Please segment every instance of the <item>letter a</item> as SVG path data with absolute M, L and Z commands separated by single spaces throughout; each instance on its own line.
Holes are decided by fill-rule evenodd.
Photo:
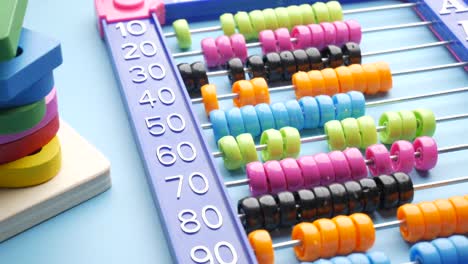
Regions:
M 458 0 L 443 0 L 442 8 L 441 9 L 439 13 L 441 15 L 449 14 L 452 12 L 448 9 L 453 8 L 455 8 L 455 12 L 458 13 L 462 12 L 466 12 L 468 11 L 468 7 L 464 7 L 464 5 Z

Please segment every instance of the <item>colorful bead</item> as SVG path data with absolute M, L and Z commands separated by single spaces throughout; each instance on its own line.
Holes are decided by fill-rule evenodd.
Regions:
M 309 24 L 308 26 L 311 33 L 312 38 L 311 39 L 311 46 L 316 48 L 320 50 L 325 46 L 325 34 L 323 29 L 320 25 L 316 24 Z
M 348 258 L 352 263 L 357 264 L 374 264 L 372 263 L 371 263 L 366 255 L 362 253 L 353 253 L 349 255 L 348 254 Z
M 244 128 L 245 126 L 246 133 L 255 137 L 259 136 L 261 133 L 261 129 L 257 113 L 254 106 L 249 105 L 240 108 L 244 123 Z
M 301 145 L 300 138 L 300 134 L 298 130 L 292 127 L 284 127 L 280 129 L 280 130 L 283 140 L 284 152 L 284 156 L 282 157 L 297 157 L 300 152 Z
M 262 159 L 262 160 L 266 161 L 271 160 L 278 160 L 282 158 L 283 156 L 283 139 L 281 134 L 278 130 L 272 129 L 268 129 L 263 132 L 261 136 L 260 143 L 261 145 L 265 144 L 268 146 L 263 150 L 261 151 Z
M 369 166 L 369 169 L 372 175 L 375 176 L 383 174 L 388 174 L 392 172 L 391 161 L 389 152 L 385 146 L 381 144 L 375 144 L 370 146 L 366 150 L 365 155 L 366 159 L 372 160 L 372 162 Z
M 234 16 L 234 18 L 236 22 L 239 33 L 243 35 L 247 40 L 251 40 L 256 39 L 257 35 L 257 33 L 252 26 L 248 13 L 244 12 L 240 11 L 242 12 L 237 12 Z
M 319 126 L 320 118 L 320 113 L 317 101 L 312 97 L 303 97 L 298 101 L 302 111 L 304 118 L 304 128 L 307 129 L 311 129 L 316 128 Z
M 413 112 L 411 111 L 405 110 L 401 110 L 397 112 L 400 116 L 402 122 L 402 126 L 401 139 L 406 140 L 412 140 L 416 137 L 416 133 L 417 123 L 416 118 Z
M 286 8 L 282 7 L 279 7 L 274 9 L 275 11 L 278 27 L 285 28 L 290 28 L 290 23 L 288 11 Z
M 456 234 L 464 234 L 468 232 L 468 200 L 467 200 L 460 196 L 456 196 L 448 199 L 451 203 L 455 210 L 457 218 L 457 223 L 455 231 Z
M 361 153 L 357 148 L 349 148 L 343 151 L 343 152 L 346 157 L 348 163 L 351 171 L 351 176 L 353 180 L 358 180 L 367 177 L 367 166 L 366 166 L 364 158 Z
M 255 93 L 253 85 L 249 81 L 245 80 L 241 80 L 236 82 L 235 82 L 232 87 L 232 93 L 238 94 L 237 95 L 234 99 L 233 97 L 233 102 L 236 107 L 241 107 L 247 105 L 254 105 L 256 104 L 255 97 Z
M 342 184 L 338 183 L 333 183 L 328 186 L 328 188 L 330 191 L 332 200 L 333 208 L 333 215 L 347 215 L 348 213 L 348 202 L 347 193 L 345 188 Z
M 287 7 L 287 8 L 290 24 L 290 28 L 291 28 L 297 25 L 301 25 L 303 24 L 301 11 L 297 5 L 291 5 Z
M 243 62 L 238 58 L 233 58 L 228 61 L 226 68 L 228 72 L 228 77 L 231 83 L 232 84 L 237 81 L 241 80 L 245 80 L 245 72 Z
M 215 39 L 211 38 L 206 38 L 201 41 L 201 46 L 203 53 L 204 58 L 208 67 L 215 67 L 221 64 L 221 57 L 218 51 L 218 50 Z
M 319 252 L 322 258 L 329 258 L 337 254 L 339 243 L 339 236 L 338 229 L 336 225 L 333 221 L 329 219 L 324 218 L 314 221 L 313 223 L 319 231 L 321 238 L 322 244 Z
M 258 262 L 264 264 L 274 264 L 274 251 L 271 237 L 269 233 L 265 230 L 257 230 L 252 232 L 248 235 L 249 241 L 252 247 L 256 254 L 255 254 Z
M 338 120 L 342 120 L 346 118 L 351 117 L 352 111 L 351 98 L 346 94 L 341 93 L 333 95 L 332 99 L 334 103 L 336 119 Z
M 246 42 L 244 36 L 241 34 L 234 34 L 230 36 L 231 44 L 233 51 L 236 57 L 242 60 L 242 62 L 245 62 L 247 58 L 247 51 Z
M 252 197 L 248 197 L 243 199 L 238 202 L 238 212 L 244 215 L 242 220 L 243 224 L 246 228 L 246 231 L 249 232 L 253 230 L 259 229 L 263 226 L 264 218 L 263 214 L 262 209 L 259 202 L 256 198 Z M 266 183 L 266 178 L 265 181 Z
M 289 126 L 290 122 L 289 121 L 289 117 L 287 109 L 284 103 L 278 102 L 271 105 L 270 106 L 275 120 L 276 128 L 280 129 L 284 127 Z
M 315 219 L 317 210 L 316 209 L 316 201 L 315 194 L 310 190 L 306 189 L 302 189 L 296 192 L 296 202 L 298 206 L 299 204 L 300 214 L 300 220 L 305 221 L 311 221 Z
M 300 71 L 292 75 L 292 82 L 294 89 L 297 100 L 305 96 L 313 96 L 312 89 L 312 83 L 307 73 L 302 71 Z
M 301 156 L 297 161 L 298 164 L 302 172 L 303 177 L 304 181 L 304 187 L 307 188 L 314 187 L 320 185 L 321 181 L 321 179 L 320 172 L 313 156 Z
M 218 141 L 218 147 L 222 155 L 225 167 L 229 170 L 235 170 L 240 168 L 243 164 L 243 159 L 238 144 L 233 136 L 225 136 Z
M 329 153 L 328 154 L 328 155 L 332 163 L 334 169 L 335 175 L 335 181 L 341 183 L 352 179 L 351 170 L 347 160 L 346 157 L 343 152 L 339 151 L 333 151 Z
M 312 190 L 316 198 L 317 215 L 315 216 L 319 219 L 320 218 L 328 218 L 332 217 L 333 213 L 333 207 L 331 194 L 330 190 L 326 187 L 322 186 L 317 186 L 312 188 Z
M 311 70 L 311 67 L 308 55 L 304 49 L 297 49 L 292 51 L 293 55 L 294 56 L 297 68 L 297 71 L 307 71 Z
M 325 94 L 331 96 L 337 93 L 339 93 L 340 89 L 338 78 L 335 71 L 333 69 L 327 68 L 320 71 L 321 72 L 324 79 L 325 85 Z
M 315 260 L 320 257 L 320 253 L 322 241 L 320 232 L 314 224 L 310 223 L 303 222 L 294 226 L 291 237 L 292 240 L 298 240 L 301 242 L 300 245 L 294 247 L 294 251 L 297 258 L 302 261 L 311 261 Z
M 246 164 L 258 160 L 258 157 L 256 149 L 254 140 L 251 134 L 245 133 L 236 137 L 236 140 L 241 154 L 243 159 L 243 164 Z
M 332 120 L 325 123 L 324 130 L 325 134 L 327 137 L 328 146 L 330 150 L 342 150 L 346 148 L 346 142 L 343 130 L 343 128 L 341 125 L 340 121 L 336 120 Z
M 342 50 L 344 58 L 344 64 L 347 66 L 354 64 L 361 64 L 362 62 L 362 57 L 361 50 L 359 44 L 352 42 L 347 42 L 342 48 Z
M 279 54 L 281 61 L 283 73 L 282 78 L 284 80 L 291 80 L 293 73 L 294 75 L 297 71 L 297 64 L 293 54 L 291 51 L 287 50 L 288 51 L 281 51 Z
M 367 82 L 366 75 L 361 65 L 359 64 L 353 64 L 347 67 L 351 71 L 353 78 L 354 87 L 355 91 L 360 91 L 358 92 L 365 93 L 367 90 Z
M 259 197 L 258 200 L 262 209 L 264 217 L 264 227 L 268 230 L 273 230 L 277 228 L 279 226 L 280 222 L 280 214 L 278 209 L 278 205 L 276 199 L 271 195 L 266 194 Z
M 351 92 L 347 92 L 347 94 L 351 99 L 352 108 L 352 112 L 351 116 L 354 118 L 358 118 L 365 115 L 365 99 L 364 95 L 360 92 L 354 91 L 349 91 Z
M 433 136 L 436 128 L 436 123 L 434 114 L 431 110 L 425 109 L 415 109 L 417 110 L 413 110 L 413 112 L 417 120 L 416 137 L 425 136 Z
M 411 247 L 410 250 L 410 259 L 411 261 L 415 261 L 418 263 L 427 263 L 440 264 L 442 263 L 439 252 L 438 251 L 434 245 L 428 242 L 419 242 Z
M 265 103 L 269 104 L 270 102 L 270 95 L 267 82 L 264 78 L 254 78 L 250 80 L 250 82 L 253 86 L 254 87 L 255 101 L 256 104 Z
M 259 33 L 259 42 L 261 43 L 262 53 L 265 54 L 269 53 L 270 52 L 276 52 L 277 50 L 277 46 L 276 37 L 273 31 L 271 30 L 264 30 Z
M 254 10 L 249 13 L 250 20 L 255 32 L 260 32 L 266 29 L 265 21 L 264 19 L 263 12 L 259 10 Z
M 443 227 L 440 232 L 439 236 L 445 237 L 454 234 L 457 226 L 457 217 L 455 209 L 450 201 L 449 201 L 445 199 L 440 199 L 433 202 L 434 204 L 437 208 L 440 214 L 441 222 L 441 223 Z
M 336 30 L 332 23 L 327 22 L 323 22 L 319 24 L 322 28 L 324 32 L 324 39 L 326 44 L 331 45 L 335 44 L 336 42 Z
M 293 49 L 293 45 L 291 41 L 291 37 L 288 29 L 286 28 L 279 28 L 274 31 L 278 46 L 278 50 L 280 51 L 284 51 L 286 50 L 288 51 Z
M 335 28 L 336 36 L 336 40 L 334 44 L 340 46 L 344 45 L 345 43 L 349 41 L 349 31 L 347 26 L 344 22 L 340 21 L 336 21 L 332 23 Z
M 336 225 L 338 230 L 339 236 L 339 245 L 337 253 L 339 255 L 347 255 L 354 251 L 358 235 L 355 227 L 353 222 L 350 217 L 341 215 L 333 218 L 332 220 Z
M 433 240 L 431 243 L 437 250 L 441 260 L 444 260 L 440 263 L 461 263 L 459 262 L 458 261 L 458 254 L 455 246 L 449 239 L 445 238 L 440 238 Z
M 388 112 L 384 112 L 381 116 L 379 120 L 379 125 L 386 127 L 381 131 L 379 132 L 380 140 L 382 143 L 386 144 L 390 144 L 397 140 L 401 137 L 402 131 L 402 121 L 400 116 L 397 112 L 389 111 Z
M 176 35 L 177 41 L 179 48 L 183 49 L 187 49 L 191 47 L 192 41 L 189 26 L 187 20 L 183 19 L 179 19 L 175 21 L 174 21 L 172 25 L 175 33 Z
M 360 147 L 361 143 L 361 137 L 357 120 L 354 118 L 346 118 L 341 121 L 341 126 L 342 126 L 345 139 L 345 145 L 348 147 Z
M 327 45 L 325 49 L 322 51 L 322 55 L 326 60 L 325 59 L 326 68 L 336 68 L 344 64 L 344 60 L 343 53 L 340 47 L 333 45 Z M 338 78 L 337 76 L 336 78 L 338 83 L 339 83 Z
M 327 6 L 325 3 L 321 2 L 316 2 L 316 3 L 312 5 L 313 10 L 315 15 L 316 21 L 319 23 L 330 21 L 329 11 Z
M 392 87 L 393 86 L 392 75 L 389 65 L 385 62 L 375 62 L 377 63 L 373 63 L 377 70 L 379 74 L 380 80 L 380 92 L 385 92 L 389 91 Z
M 361 212 L 363 211 L 365 202 L 363 198 L 363 189 L 359 183 L 360 182 L 354 181 L 348 181 L 343 184 L 346 190 L 347 194 L 348 204 L 348 208 L 349 214 Z
M 281 160 L 280 163 L 286 177 L 287 185 L 287 189 L 290 191 L 296 191 L 304 187 L 304 177 L 303 177 L 301 169 L 295 159 L 291 158 L 288 158 Z
M 324 153 L 320 153 L 315 155 L 314 154 L 314 159 L 317 166 L 319 170 L 321 179 L 320 185 L 325 186 L 329 185 L 335 181 L 335 174 L 334 170 L 333 165 L 328 155 Z
M 353 20 L 348 20 L 344 23 L 348 26 L 349 34 L 349 40 L 350 42 L 361 43 L 362 36 L 362 32 L 360 24 L 357 21 Z
M 233 35 L 236 33 L 235 26 L 236 28 L 236 23 L 234 17 L 231 13 L 226 13 L 220 16 L 220 21 L 221 25 L 224 35 L 229 36 Z
M 392 160 L 392 171 L 403 172 L 408 173 L 412 171 L 414 165 L 415 159 L 415 151 L 413 146 L 414 145 L 407 141 L 400 140 L 393 143 L 390 150 L 390 156 L 397 156 L 397 160 Z
M 297 100 L 290 100 L 286 101 L 285 105 L 287 109 L 289 118 L 289 124 L 290 126 L 295 128 L 298 130 L 302 130 L 304 127 L 304 116 L 301 108 Z
M 215 138 L 215 140 L 217 143 L 219 139 L 230 134 L 228 123 L 226 117 L 225 112 L 221 110 L 214 110 L 210 112 L 210 120 L 212 124 L 213 133 Z
M 330 20 L 331 21 L 341 21 L 343 18 L 343 11 L 341 6 L 339 2 L 337 1 L 330 1 L 326 3 L 329 12 Z
M 230 59 L 234 57 L 234 52 L 232 48 L 230 39 L 228 36 L 222 35 L 223 36 L 219 36 L 216 40 L 216 44 L 218 49 L 218 51 L 221 56 L 220 64 L 222 65 L 226 64 L 229 60 Z
M 295 49 L 304 49 L 310 47 L 312 38 L 311 33 L 308 27 L 303 25 L 298 25 L 293 28 L 291 33 L 292 37 L 297 39 L 296 43 L 294 44 L 293 44 Z
M 280 212 L 280 225 L 283 227 L 289 227 L 297 223 L 298 208 L 296 207 L 296 203 L 294 195 L 292 192 L 284 191 L 285 192 L 281 192 L 276 195 L 275 199 L 277 199 L 279 212 Z
M 287 190 L 287 186 L 286 177 L 281 166 L 279 162 L 275 160 L 271 160 L 264 163 L 264 167 L 267 177 L 269 184 L 270 191 L 273 193 L 278 193 L 282 191 L 286 191 Z
M 320 115 L 320 119 L 319 126 L 322 127 L 328 122 L 332 120 L 335 120 L 335 109 L 332 98 L 324 95 L 320 95 L 315 97 L 316 100 L 319 107 Z
M 248 74 L 251 79 L 256 78 L 264 78 L 266 77 L 266 73 L 265 64 L 261 56 L 256 55 L 252 55 L 247 58 L 246 67 L 250 70 Z M 272 54 L 277 54 L 275 53 L 269 53 Z
M 365 253 L 372 264 L 389 264 L 391 263 L 389 258 L 382 252 L 377 252 L 373 251 L 375 252 L 371 252 Z
M 196 91 L 200 89 L 200 87 L 209 83 L 207 74 L 205 66 L 202 62 L 198 61 L 191 64 L 191 70 L 192 72 L 195 85 L 195 91 L 191 94 L 196 94 Z
M 367 88 L 365 92 L 367 94 L 373 95 L 374 94 L 378 93 L 380 90 L 381 83 L 380 82 L 380 76 L 377 67 L 373 64 L 361 64 L 365 76 L 367 84 Z
M 312 8 L 310 4 L 303 4 L 299 6 L 302 17 L 303 24 L 306 25 L 311 24 L 315 24 L 316 22 L 314 13 Z
M 325 81 L 321 71 L 317 70 L 312 70 L 307 73 L 312 84 L 312 94 L 313 96 L 317 96 L 326 94 L 326 90 Z M 323 125 L 324 124 L 320 125 L 323 126 Z
M 271 8 L 267 8 L 262 11 L 263 13 L 265 24 L 267 29 L 274 29 L 278 28 L 278 24 L 276 16 L 275 10 Z
M 459 264 L 463 263 L 467 263 L 468 259 L 468 240 L 465 236 L 459 235 L 455 235 L 448 238 L 455 246 L 457 251 Z
M 280 55 L 276 52 L 265 54 L 263 59 L 264 61 L 265 66 L 264 67 L 264 71 L 269 82 L 275 82 L 282 81 L 283 79 L 283 73 L 284 71 Z
M 415 205 L 411 204 L 406 204 L 399 207 L 397 211 L 397 219 L 403 222 L 400 225 L 400 232 L 404 240 L 408 242 L 413 243 L 419 241 L 423 237 L 425 230 L 425 225 L 423 215 L 419 207 Z
M 241 112 L 239 108 L 232 108 L 225 112 L 231 136 L 236 136 L 241 134 L 246 132 L 245 131 L 244 123 Z
M 343 66 L 342 66 L 335 68 L 335 70 L 339 83 L 340 88 L 340 92 L 344 93 L 355 90 L 354 89 L 354 83 L 353 76 L 351 70 L 347 67 Z
M 361 149 L 364 149 L 369 146 L 377 143 L 377 133 L 375 123 L 372 117 L 368 116 L 364 116 L 357 118 L 357 119 L 361 135 Z
M 219 105 L 217 96 L 216 87 L 215 85 L 211 84 L 207 84 L 201 87 L 201 93 L 204 106 L 206 114 L 208 115 L 214 110 L 215 110 L 219 109 Z
M 429 137 L 420 137 L 416 139 L 413 143 L 413 145 L 415 152 L 419 152 L 415 159 L 415 165 L 414 165 L 417 170 L 421 170 L 426 171 L 431 169 L 435 167 L 437 163 L 438 159 L 438 152 L 437 145 L 434 139 Z
M 249 187 L 252 194 L 252 195 L 256 196 L 268 193 L 269 189 L 265 170 L 264 169 L 263 164 L 260 162 L 255 161 L 255 162 L 248 163 L 246 167 L 246 173 L 249 180 Z
M 368 250 L 368 249 L 372 247 L 375 241 L 375 231 L 373 223 L 371 219 L 368 215 L 360 213 L 356 213 L 349 216 L 354 224 L 356 229 L 356 233 L 358 234 L 355 251 L 360 252 L 364 252 Z
M 389 175 L 381 174 L 383 175 L 376 176 L 374 179 L 380 191 L 380 202 L 379 207 L 382 209 L 392 209 L 398 207 L 399 198 L 399 194 L 398 183 L 394 177 Z
M 433 203 L 429 202 L 423 202 L 418 204 L 417 205 L 421 210 L 423 217 L 425 226 L 424 236 L 423 234 L 422 239 L 427 240 L 431 240 L 437 237 L 439 234 L 442 227 L 441 225 L 441 221 L 440 214 L 436 207 Z
M 397 172 L 391 175 L 395 178 L 396 182 L 397 180 L 399 197 L 398 206 L 400 206 L 404 204 L 412 202 L 414 197 L 414 190 L 413 183 L 409 175 L 405 173 L 401 172 Z
M 255 107 L 259 121 L 260 127 L 261 127 L 261 131 L 264 131 L 269 129 L 276 128 L 274 117 L 271 109 L 269 105 L 262 103 L 264 104 L 259 104 L 255 106 Z
M 379 205 L 380 201 L 380 191 L 374 179 L 370 178 L 363 178 L 359 180 L 359 184 L 360 184 L 362 188 L 362 192 L 363 200 L 365 201 L 363 211 L 361 212 L 366 213 L 371 213 L 375 212 L 375 211 Z

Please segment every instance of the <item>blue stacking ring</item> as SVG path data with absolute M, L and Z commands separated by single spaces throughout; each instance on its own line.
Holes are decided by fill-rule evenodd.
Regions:
M 443 260 L 443 263 L 458 263 L 458 256 L 457 251 L 455 246 L 449 239 L 445 238 L 440 238 L 436 239 L 431 242 L 436 249 L 438 250 L 441 260 Z
M 265 103 L 263 103 L 255 106 L 261 129 L 262 132 L 267 130 L 270 129 L 276 129 L 275 120 L 271 109 L 269 105 Z
M 442 264 L 442 261 L 438 251 L 435 246 L 428 242 L 421 242 L 412 246 L 410 250 L 410 260 L 412 261 L 416 261 L 420 263 L 429 264 Z
M 333 103 L 334 101 L 335 110 L 336 120 L 342 120 L 346 118 L 348 118 L 352 116 L 352 109 L 351 98 L 347 94 L 339 93 L 340 94 L 336 94 L 332 97 Z
M 361 253 L 353 253 L 349 255 L 348 254 L 348 258 L 352 263 L 359 264 L 371 264 L 370 260 L 368 258 L 365 254 Z
M 315 98 L 313 97 L 307 96 L 300 99 L 299 102 L 300 107 L 301 107 L 304 118 L 304 128 L 307 129 L 313 129 L 318 127 L 320 122 L 320 114 L 319 107 Z
M 226 116 L 228 123 L 229 129 L 231 133 L 231 135 L 235 137 L 241 134 L 246 132 L 245 130 L 244 123 L 241 112 L 239 108 L 232 108 L 226 112 Z
M 229 129 L 229 128 L 225 113 L 223 110 L 218 110 L 218 109 L 210 112 L 210 120 L 212 124 L 213 133 L 215 138 L 216 142 L 221 138 L 230 134 Z
M 455 235 L 448 238 L 454 245 L 457 251 L 458 257 L 458 263 L 461 264 L 468 263 L 468 240 L 465 236 L 459 235 Z
M 349 258 L 342 256 L 336 256 L 338 257 L 334 257 L 330 259 L 333 264 L 353 264 L 350 260 Z
M 286 127 L 290 125 L 288 112 L 286 107 L 283 103 L 279 102 L 271 105 L 271 109 L 275 120 L 276 128 L 279 129 Z
M 246 132 L 250 134 L 254 137 L 258 137 L 261 133 L 261 129 L 259 121 L 255 107 L 251 105 L 247 105 L 240 108 Z
M 350 115 L 354 118 L 357 118 L 365 115 L 365 98 L 363 94 L 363 93 L 355 91 L 351 91 L 346 94 L 350 97 L 351 101 L 352 109 L 352 115 Z
M 285 105 L 287 109 L 289 118 L 290 126 L 295 128 L 299 130 L 299 131 L 303 129 L 304 127 L 304 116 L 302 112 L 302 110 L 297 100 L 290 100 L 285 103 Z
M 371 264 L 389 264 L 391 263 L 388 257 L 382 252 L 376 251 L 372 251 L 374 252 L 370 252 L 366 253 L 367 256 L 370 261 Z
M 319 108 L 320 114 L 320 118 L 319 127 L 323 127 L 326 122 L 333 120 L 335 120 L 335 109 L 333 101 L 329 96 L 324 95 L 320 95 L 315 97 L 317 101 Z

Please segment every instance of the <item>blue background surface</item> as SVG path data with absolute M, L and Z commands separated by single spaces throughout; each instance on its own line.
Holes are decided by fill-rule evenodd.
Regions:
M 0 245 L 0 263 L 170 263 L 171 261 L 159 218 L 152 200 L 133 138 L 104 44 L 97 33 L 93 1 L 30 0 L 24 26 L 59 39 L 62 43 L 64 62 L 55 72 L 61 116 L 108 157 L 112 164 L 113 189 L 5 242 Z M 387 95 L 369 99 L 370 101 L 468 86 L 468 79 L 465 71 L 459 68 L 395 77 L 393 90 Z M 437 41 L 427 27 L 405 29 L 365 34 L 362 45 L 363 52 L 367 52 Z M 383 111 L 429 107 L 439 116 L 468 112 L 468 93 L 454 95 L 368 108 L 367 113 L 377 119 Z M 454 62 L 448 51 L 441 47 L 364 58 L 364 62 L 383 60 L 389 62 L 393 71 Z M 441 154 L 439 164 L 435 169 L 424 175 L 412 172 L 415 184 L 467 175 L 468 152 Z M 420 21 L 410 8 L 383 12 L 348 15 L 344 18 L 356 18 L 365 28 Z M 396 228 L 377 231 L 377 240 L 373 249 L 385 251 L 395 264 L 408 260 L 408 245 L 402 240 Z M 466 136 L 468 119 L 439 124 L 435 136 L 440 146 L 468 143 Z M 418 192 L 415 196 L 415 202 L 467 194 L 468 183 Z M 325 142 L 319 142 L 304 145 L 301 155 L 327 151 Z M 238 199 L 248 195 L 247 187 L 238 187 L 228 190 L 234 205 Z M 291 249 L 285 249 L 278 253 L 278 263 L 294 263 L 295 259 Z M 393 220 L 395 213 L 392 211 L 374 215 L 376 223 Z M 215 79 L 219 93 L 230 90 L 225 77 Z M 345 9 L 392 3 L 399 1 L 377 1 L 373 3 L 346 5 Z M 246 177 L 243 172 L 227 173 L 217 161 L 226 180 Z M 291 91 L 272 96 L 273 102 L 294 98 Z M 202 123 L 207 121 L 201 106 L 196 105 L 195 109 Z M 287 232 L 272 234 L 276 241 L 288 238 Z M 207 131 L 204 135 L 214 150 L 214 142 L 211 132 Z M 198 34 L 193 48 L 198 48 L 199 39 L 208 34 Z M 232 103 L 227 100 L 220 105 L 225 108 L 230 107 Z M 214 25 L 214 23 L 197 23 L 194 27 Z M 201 58 L 192 57 L 181 61 L 195 61 Z M 176 51 L 174 41 L 170 39 L 169 44 Z M 248 50 L 250 54 L 259 53 L 259 50 Z M 318 130 L 307 134 L 319 134 Z

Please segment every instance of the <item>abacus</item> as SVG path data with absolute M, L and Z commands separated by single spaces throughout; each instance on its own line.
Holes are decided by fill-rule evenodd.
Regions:
M 460 263 L 467 261 L 466 255 L 456 253 L 466 249 L 465 239 L 468 198 L 438 191 L 466 187 L 463 161 L 468 142 L 450 126 L 462 127 L 468 116 L 468 109 L 463 99 L 468 91 L 465 68 L 468 64 L 466 23 L 467 1 L 340 1 L 319 2 L 293 1 L 284 2 L 254 1 L 178 1 L 164 3 L 157 1 L 95 0 L 99 31 L 107 46 L 146 171 L 150 188 L 159 211 L 175 263 L 295 263 L 325 258 L 334 263 L 383 263 L 408 261 L 409 249 L 405 243 L 436 239 L 433 244 L 416 244 L 411 251 L 411 261 L 424 264 L 426 259 L 449 255 Z M 397 250 L 379 241 L 382 236 L 400 251 L 405 251 L 405 258 L 391 259 Z M 423 190 L 438 188 L 432 196 Z M 217 20 L 218 26 L 204 20 Z M 318 263 L 331 263 L 320 259 Z

